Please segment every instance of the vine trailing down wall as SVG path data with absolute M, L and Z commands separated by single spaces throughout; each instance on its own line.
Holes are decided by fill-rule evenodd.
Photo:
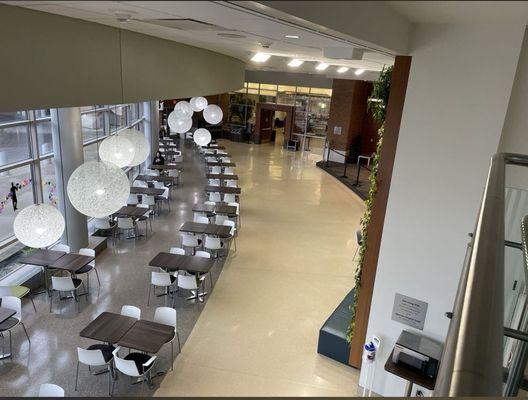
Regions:
M 375 121 L 382 124 L 377 133 L 377 143 L 375 153 L 371 165 L 371 169 L 369 179 L 370 186 L 367 200 L 366 201 L 366 210 L 364 215 L 360 222 L 361 226 L 361 235 L 362 239 L 358 253 L 358 265 L 355 277 L 355 287 L 353 299 L 350 309 L 352 314 L 350 323 L 347 334 L 347 339 L 350 344 L 354 333 L 356 313 L 359 296 L 364 258 L 367 249 L 368 237 L 368 228 L 370 221 L 373 206 L 378 187 L 378 172 L 381 149 L 383 141 L 384 125 L 386 113 L 386 107 L 389 95 L 391 83 L 391 78 L 393 66 L 383 69 L 378 80 L 374 85 L 373 90 L 369 99 L 368 108 L 372 114 Z

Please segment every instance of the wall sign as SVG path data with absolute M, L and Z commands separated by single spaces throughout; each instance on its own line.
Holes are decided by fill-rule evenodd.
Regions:
M 418 329 L 423 330 L 428 306 L 428 303 L 397 293 L 396 292 L 394 301 L 391 319 L 393 320 Z
M 334 126 L 333 133 L 335 135 L 341 135 L 342 133 L 342 127 L 340 126 Z

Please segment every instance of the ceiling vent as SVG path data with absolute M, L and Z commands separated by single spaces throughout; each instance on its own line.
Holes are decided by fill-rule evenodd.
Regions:
M 186 31 L 232 31 L 232 29 L 228 29 L 220 26 L 196 20 L 192 19 L 169 18 L 165 19 L 143 19 L 142 22 L 148 23 L 169 28 Z

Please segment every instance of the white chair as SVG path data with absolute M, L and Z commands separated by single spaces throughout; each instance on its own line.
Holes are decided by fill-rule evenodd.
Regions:
M 212 201 L 205 201 L 204 204 L 206 205 L 210 205 L 215 206 L 216 204 L 216 202 Z
M 235 222 L 236 222 L 238 227 L 241 227 L 240 208 L 240 204 L 236 202 L 228 202 L 228 204 L 226 205 L 236 207 L 236 209 Z
M 180 152 L 180 154 L 176 154 L 173 158 L 173 161 L 176 163 L 182 163 L 183 161 L 183 156 Z
M 112 233 L 115 228 L 115 223 L 111 223 L 109 218 L 95 218 L 93 224 L 95 230 L 108 231 Z
M 120 313 L 121 315 L 126 316 L 137 319 L 138 321 L 141 317 L 141 309 L 135 306 L 129 305 L 123 305 Z
M 178 342 L 178 352 L 181 352 L 181 345 L 179 335 L 177 328 L 177 313 L 176 309 L 169 307 L 159 307 L 155 309 L 154 321 L 161 324 L 170 326 L 174 328 L 174 334 L 171 339 L 165 343 L 171 343 L 171 370 L 173 370 L 173 365 L 174 355 L 173 351 L 174 343 L 174 339 L 176 338 Z
M 10 358 L 12 358 L 12 338 L 11 333 L 12 329 L 19 325 L 22 326 L 26 336 L 28 340 L 29 345 L 32 345 L 27 331 L 25 326 L 22 321 L 22 312 L 21 299 L 17 297 L 11 296 L 6 296 L 1 299 L 1 307 L 16 311 L 15 315 L 0 324 L 0 334 L 7 331 L 9 334 L 9 342 Z
M 203 241 L 196 236 L 191 234 L 182 234 L 182 243 L 181 247 L 184 248 L 188 247 L 192 248 L 193 253 L 193 255 L 196 249 L 196 248 L 201 246 L 202 242 Z
M 230 242 L 233 241 L 235 248 L 235 252 L 237 248 L 236 245 L 236 236 L 237 232 L 236 229 L 236 225 L 234 221 L 229 220 L 225 220 L 223 223 L 224 226 L 229 226 L 231 227 L 230 236 L 227 240 Z M 230 246 L 230 244 L 228 249 L 229 251 Z
M 202 287 L 205 280 L 205 276 L 201 276 L 197 283 L 197 276 L 190 274 L 186 271 L 180 271 L 180 273 L 177 284 L 179 289 L 187 290 L 196 292 L 196 297 L 200 302 L 200 296 L 199 291 L 200 287 Z M 177 291 L 181 297 L 181 290 Z
M 53 384 L 45 383 L 47 384 L 42 384 L 40 385 L 38 397 L 65 397 L 65 393 L 63 388 L 57 385 Z
M 170 211 L 170 206 L 169 191 L 170 191 L 168 187 L 164 186 L 162 182 L 155 182 L 155 188 L 162 189 L 164 190 L 164 193 L 162 195 L 156 196 L 156 199 L 160 200 L 163 204 L 163 200 L 167 202 L 169 213 Z
M 202 223 L 207 224 L 209 223 L 209 219 L 205 216 L 201 215 L 196 215 L 194 219 L 194 222 L 198 223 Z
M 211 254 L 209 252 L 205 251 L 196 251 L 195 256 L 198 257 L 207 258 L 211 258 Z M 210 283 L 212 289 L 213 286 L 212 275 L 211 270 L 208 272 L 210 279 Z
M 229 163 L 231 162 L 231 158 L 229 157 L 221 157 L 221 162 L 225 163 Z
M 123 358 L 119 357 L 119 353 L 120 347 L 117 347 L 113 352 L 114 365 L 118 371 L 127 376 L 137 378 L 141 378 L 142 383 L 144 384 L 146 377 L 150 382 L 151 378 L 151 372 L 157 357 L 148 355 L 143 353 L 135 352 L 130 353 Z M 115 381 L 113 379 L 110 392 L 113 396 Z
M 112 376 L 111 365 L 113 360 L 113 356 L 112 352 L 115 348 L 113 346 L 104 344 L 96 344 L 85 349 L 77 347 L 78 360 L 77 364 L 75 384 L 75 391 L 77 391 L 78 385 L 79 368 L 81 364 L 87 365 L 89 369 L 92 367 L 106 367 L 108 374 L 108 386 L 109 395 L 111 392 L 111 386 Z
M 222 170 L 221 172 L 221 167 L 217 166 L 213 166 L 212 168 L 211 166 L 211 173 L 214 174 L 221 174 Z
M 137 205 L 139 203 L 137 194 L 129 194 L 127 201 L 127 205 Z
M 173 184 L 180 185 L 180 180 L 181 174 L 179 170 L 175 169 L 172 169 L 168 171 L 168 176 L 172 178 L 173 178 Z
M 146 182 L 139 180 L 135 180 L 133 184 L 133 186 L 137 187 L 141 187 L 146 188 L 148 187 L 148 184 Z
M 63 292 L 70 292 L 74 300 L 77 304 L 78 312 L 80 309 L 80 304 L 77 293 L 78 288 L 82 285 L 82 280 L 80 279 L 69 277 L 60 277 L 52 276 L 51 278 L 52 284 L 51 288 L 52 292 L 49 299 L 50 303 L 50 314 L 52 310 L 53 291 L 57 291 L 60 299 L 60 294 Z
M 154 196 L 148 195 L 142 195 L 142 204 L 145 205 L 149 206 L 149 208 L 155 213 L 152 215 L 155 215 L 156 201 Z
M 235 173 L 234 168 L 232 167 L 226 167 L 224 170 L 224 174 L 229 175 L 234 175 Z
M 81 255 L 89 256 L 94 258 L 94 260 L 79 270 L 75 272 L 75 275 L 84 274 L 86 274 L 87 278 L 87 289 L 89 292 L 90 283 L 89 276 L 89 272 L 94 271 L 95 271 L 96 276 L 98 281 L 98 285 L 100 288 L 100 281 L 96 267 L 95 263 L 95 251 L 94 249 L 86 248 L 81 248 L 78 253 Z
M 220 186 L 220 179 L 208 179 L 208 185 L 213 186 Z
M 222 249 L 223 245 L 220 239 L 220 238 L 207 235 L 205 237 L 204 249 L 213 252 L 216 259 L 218 256 L 218 251 Z
M 208 200 L 211 202 L 216 202 L 214 203 L 221 202 L 222 202 L 221 194 L 217 192 L 209 192 L 208 195 Z
M 217 225 L 222 225 L 224 221 L 225 221 L 229 218 L 225 215 L 216 214 L 214 223 Z
M 62 251 L 68 253 L 70 253 L 70 246 L 69 246 L 65 244 L 60 243 L 58 244 L 57 244 L 51 249 L 57 251 Z
M 225 193 L 223 196 L 223 201 L 227 203 L 237 202 L 236 201 L 236 195 L 234 194 L 229 193 Z
M 176 277 L 166 272 L 159 272 L 151 271 L 151 281 L 149 287 L 147 306 L 150 304 L 151 290 L 154 286 L 154 294 L 156 295 L 155 291 L 157 287 L 161 287 L 165 289 L 164 295 L 170 295 L 170 288 L 174 283 L 176 281 Z
M 186 253 L 184 249 L 183 248 L 175 247 L 171 247 L 169 252 L 172 254 L 185 255 Z
M 121 232 L 126 233 L 133 229 L 134 233 L 134 237 L 126 237 L 129 238 L 137 238 L 138 234 L 137 227 L 137 225 L 133 219 L 129 217 L 119 217 L 117 220 L 117 235 L 121 234 Z
M 215 162 L 217 161 L 216 157 L 212 156 L 207 156 L 206 158 L 206 162 Z
M 235 180 L 233 180 L 229 179 L 231 180 L 226 180 L 226 186 L 229 187 L 238 187 L 237 181 Z

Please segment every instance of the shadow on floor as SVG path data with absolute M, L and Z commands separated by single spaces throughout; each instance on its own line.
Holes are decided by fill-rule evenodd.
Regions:
M 362 165 L 360 169 L 359 180 L 357 175 L 358 169 L 357 164 L 347 164 L 346 171 L 346 176 L 344 175 L 345 171 L 344 164 L 330 161 L 328 163 L 322 160 L 316 163 L 317 166 L 337 179 L 356 194 L 363 200 L 367 200 L 370 186 L 369 177 L 370 171 L 367 167 Z

